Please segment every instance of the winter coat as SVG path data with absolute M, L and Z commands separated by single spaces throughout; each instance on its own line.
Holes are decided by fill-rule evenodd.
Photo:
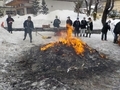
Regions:
M 81 29 L 86 29 L 87 23 L 87 21 L 86 20 L 82 20 L 81 23 Z
M 28 20 L 25 20 L 23 24 L 23 25 L 25 29 L 25 31 L 29 32 L 28 33 L 32 31 L 34 28 L 33 22 Z
M 12 25 L 12 22 L 14 22 L 14 19 L 10 17 L 9 17 L 5 20 L 7 21 L 7 25 Z
M 87 29 L 92 31 L 93 29 L 93 22 L 88 21 L 87 24 Z
M 80 21 L 76 21 L 78 20 L 74 21 L 73 26 L 77 32 L 78 30 L 79 32 L 80 25 Z
M 120 22 L 118 22 L 115 26 L 114 30 L 112 31 L 116 34 L 120 34 Z
M 109 22 L 105 23 L 101 31 L 103 33 L 107 33 L 108 31 L 109 29 L 110 31 L 110 25 L 107 23 Z
M 72 24 L 73 24 L 71 19 L 68 19 L 66 22 L 66 24 L 68 24 L 72 26 Z
M 61 22 L 59 19 L 55 19 L 53 23 L 53 26 L 59 28 L 57 27 L 61 27 L 59 26 Z

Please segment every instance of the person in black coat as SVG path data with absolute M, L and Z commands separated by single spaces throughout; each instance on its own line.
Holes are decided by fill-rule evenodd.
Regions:
M 27 20 L 25 20 L 23 24 L 25 33 L 24 34 L 24 39 L 22 40 L 25 40 L 28 32 L 30 39 L 30 43 L 32 43 L 32 31 L 34 28 L 33 22 L 31 21 L 31 17 L 29 15 Z
M 84 35 L 83 36 L 84 38 L 86 29 L 87 25 L 87 22 L 85 16 L 82 21 L 81 19 L 81 25 L 80 36 Z
M 80 30 L 80 22 L 78 17 L 77 20 L 75 20 L 73 24 L 75 37 L 77 36 L 77 38 L 80 32 L 79 28 Z
M 66 24 L 68 24 L 72 26 L 73 23 L 71 19 L 70 20 L 70 16 L 68 16 L 66 22 Z
M 120 35 L 120 22 L 118 22 L 115 26 L 114 31 L 113 29 L 114 35 L 114 39 L 113 43 L 117 43 L 118 35 L 119 33 Z
M 88 34 L 90 39 L 91 35 L 91 34 L 93 30 L 93 23 L 91 18 L 88 18 L 87 27 L 86 33 L 86 37 L 88 37 Z
M 14 21 L 14 19 L 10 16 L 12 15 L 8 15 L 8 18 L 6 19 L 7 23 L 8 31 L 10 33 L 12 33 L 13 29 L 12 31 L 12 24 Z
M 110 25 L 111 21 L 110 20 L 104 24 L 102 30 L 101 29 L 102 35 L 101 36 L 101 40 L 103 40 L 107 41 L 107 33 L 109 29 L 110 31 Z

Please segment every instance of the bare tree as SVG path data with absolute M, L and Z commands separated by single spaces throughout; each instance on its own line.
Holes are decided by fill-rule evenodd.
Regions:
M 98 6 L 100 1 L 101 0 L 95 0 L 95 6 L 93 12 L 93 17 L 95 21 L 97 17 L 97 15 Z
M 93 1 L 94 0 L 85 0 L 86 8 L 88 17 L 91 13 L 91 8 Z
M 106 0 L 106 3 L 105 8 L 103 12 L 102 21 L 103 26 L 104 25 L 106 21 L 107 17 L 107 16 L 112 9 L 113 9 L 114 5 L 114 0 Z
M 75 5 L 74 11 L 77 12 L 77 17 L 79 17 L 80 9 L 83 3 L 83 0 L 81 1 L 82 0 L 77 0 L 75 3 L 74 1 Z

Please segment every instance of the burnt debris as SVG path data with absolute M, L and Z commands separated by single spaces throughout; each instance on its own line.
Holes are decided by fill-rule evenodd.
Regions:
M 37 47 L 33 47 L 27 55 L 24 56 L 28 59 L 22 60 L 25 61 L 24 67 L 28 68 L 30 71 L 30 73 L 39 73 L 48 77 L 50 76 L 54 77 L 71 78 L 82 78 L 91 75 L 95 73 L 100 73 L 110 67 L 112 61 L 108 59 L 107 58 L 104 54 L 100 54 L 97 50 L 93 49 L 86 45 L 84 54 L 78 55 L 77 55 L 72 47 L 59 43 L 59 44 L 54 45 L 54 47 L 51 47 L 44 51 L 41 51 L 39 46 Z M 35 66 L 35 70 L 34 68 Z

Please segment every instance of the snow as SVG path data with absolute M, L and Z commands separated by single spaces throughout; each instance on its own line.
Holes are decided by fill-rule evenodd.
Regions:
M 35 27 L 39 27 L 44 24 L 51 24 L 51 28 L 52 26 L 51 22 L 55 19 L 56 14 L 62 22 L 61 26 L 65 26 L 65 23 L 67 16 L 70 16 L 73 21 L 77 18 L 76 17 L 77 14 L 72 11 L 66 10 L 57 10 L 52 12 L 47 15 L 39 14 L 41 15 L 35 16 L 31 14 L 26 15 L 22 16 L 17 15 L 13 17 L 15 21 L 13 24 L 13 27 L 16 28 L 21 28 L 23 27 L 23 23 L 25 19 L 26 20 L 28 16 L 31 16 L 34 23 Z M 13 32 L 13 34 L 9 34 L 6 30 L 1 27 L 0 30 L 0 37 L 1 53 L 4 46 L 5 51 L 4 50 L 2 51 L 6 52 L 4 51 L 11 52 L 11 51 L 6 50 L 6 47 L 10 47 L 5 44 L 13 44 L 15 45 L 11 46 L 12 49 L 19 48 L 21 49 L 21 45 L 23 47 L 25 46 L 26 48 L 26 44 L 27 42 L 28 46 L 32 44 L 29 44 L 29 41 L 24 41 L 24 42 L 22 41 L 24 33 L 24 32 L 20 31 L 22 32 L 16 31 L 18 32 Z M 92 38 L 81 38 L 84 40 L 88 43 L 95 48 L 100 49 L 101 49 L 101 51 L 109 53 L 108 51 L 110 51 L 111 54 L 111 51 L 107 48 L 111 47 L 109 48 L 116 48 L 114 47 L 116 46 L 117 49 L 118 46 L 116 45 L 114 45 L 112 42 L 113 40 L 113 34 L 111 30 L 108 34 L 108 41 L 106 42 L 102 42 L 100 41 L 101 35 L 99 34 L 94 34 L 93 33 Z M 53 42 L 55 38 L 53 38 L 50 40 L 43 40 L 38 34 L 37 37 L 34 31 L 33 33 L 33 44 L 42 44 L 46 42 L 51 41 L 53 40 Z M 102 27 L 101 20 L 99 19 L 100 20 L 93 21 L 94 25 L 94 29 L 101 29 Z M 4 20 L 4 24 L 6 27 L 6 21 L 7 15 L 6 15 L 0 19 L 0 23 L 2 23 Z M 110 20 L 112 21 L 111 26 L 113 30 L 115 24 L 120 20 L 118 19 L 116 20 Z M 53 32 L 40 32 L 43 34 L 47 36 L 53 36 Z M 80 17 L 80 20 L 84 18 L 82 17 L 88 17 L 84 14 L 80 14 L 79 19 Z M 119 51 L 113 50 L 117 52 L 113 53 L 115 54 Z M 29 40 L 29 36 L 28 39 L 26 40 Z M 119 58 L 116 59 L 119 60 Z M 13 53 L 12 55 L 14 55 Z M 93 44 L 94 43 L 96 44 Z M 16 47 L 13 47 L 14 46 Z
M 36 27 L 41 27 L 44 23 L 45 25 L 50 24 L 51 26 L 52 27 L 53 27 L 52 23 L 56 15 L 58 16 L 62 23 L 61 22 L 61 26 L 63 26 L 64 28 L 66 20 L 69 15 L 73 21 L 76 20 L 77 14 L 75 12 L 67 10 L 56 10 L 54 11 L 53 11 L 46 15 L 40 14 L 36 16 L 35 16 L 31 14 L 26 15 L 22 16 L 18 15 L 14 16 L 13 17 L 15 21 L 13 24 L 13 28 L 23 28 L 23 24 L 24 20 L 26 20 L 28 16 L 31 16 L 34 23 L 35 28 Z M 17 43 L 21 43 L 20 42 L 24 44 L 22 40 L 23 38 L 23 34 L 25 33 L 21 32 L 14 32 L 13 34 L 9 34 L 7 31 L 2 28 L 0 28 L 0 45 L 3 45 L 3 43 L 12 43 L 18 45 L 17 47 L 19 47 L 19 44 Z M 112 23 L 111 24 L 111 28 L 112 26 L 111 32 L 108 32 L 112 34 L 108 34 L 108 42 L 104 43 L 106 42 L 101 42 L 101 44 L 105 44 L 110 42 L 111 40 L 111 45 L 113 40 L 113 35 L 112 31 L 114 27 L 115 24 L 120 21 L 119 19 L 113 20 L 111 18 Z M 93 21 L 94 27 L 94 29 L 101 29 L 102 27 L 101 20 L 99 19 L 95 21 Z M 95 42 L 98 43 L 100 42 L 97 42 L 98 41 L 99 41 L 100 40 L 100 36 L 102 35 L 98 34 L 97 35 L 93 35 L 91 39 L 90 37 L 90 40 L 93 44 L 95 41 L 97 41 Z M 6 21 L 7 15 L 6 15 L 0 19 L 0 23 L 4 22 L 4 26 L 6 26 Z M 41 43 L 44 43 L 42 42 L 46 40 L 41 40 L 40 36 L 39 38 L 37 38 L 37 42 L 35 42 L 36 40 L 34 40 L 33 44 L 34 43 L 38 43 L 39 41 L 39 45 Z M 81 21 L 83 18 L 84 17 L 86 17 L 87 20 L 87 16 L 84 14 L 80 14 L 79 18 L 80 18 Z M 53 33 L 51 32 L 42 32 L 43 33 L 47 35 L 47 34 L 51 34 L 52 33 L 53 36 Z M 89 38 L 85 38 L 86 41 L 88 39 L 87 43 L 89 40 Z M 33 36 L 34 39 L 37 36 Z M 98 40 L 95 40 L 94 40 L 92 39 L 96 39 Z M 96 47 L 98 47 L 97 45 Z
M 27 38 L 24 42 L 23 40 L 24 32 L 22 31 L 13 31 L 13 34 L 7 33 L 9 32 L 1 27 L 0 28 L 0 62 L 5 66 L 1 69 L 0 70 L 1 72 L 5 72 L 4 67 L 6 67 L 9 63 L 10 61 L 14 61 L 16 56 L 21 56 L 23 55 L 22 51 L 25 51 L 32 47 L 36 45 L 45 44 L 50 42 L 54 42 L 58 39 L 55 37 L 53 32 L 47 32 L 49 31 L 43 32 L 38 32 L 41 33 L 43 35 L 48 36 L 52 36 L 52 38 L 50 39 L 42 39 L 42 37 L 34 32 L 32 33 L 33 37 L 33 41 L 34 42 L 30 43 L 29 36 L 27 36 Z M 96 49 L 101 52 L 104 53 L 110 58 L 116 61 L 120 61 L 120 54 L 119 56 L 120 51 L 119 49 L 120 47 L 116 44 L 113 43 L 113 39 L 114 37 L 112 32 L 110 30 L 108 33 L 108 41 L 101 41 L 101 34 L 92 34 L 91 38 L 82 37 L 81 39 L 85 42 L 90 46 L 95 49 Z M 35 25 L 35 27 L 38 27 L 42 25 L 43 24 L 51 24 L 52 27 L 51 21 L 52 22 L 57 14 L 62 21 L 62 25 L 60 26 L 65 26 L 65 23 L 67 16 L 70 16 L 72 20 L 75 20 L 76 18 L 76 13 L 72 12 L 74 11 L 62 10 L 56 10 L 47 15 L 43 15 L 41 14 L 37 16 L 29 15 L 32 16 L 32 19 Z M 15 21 L 13 24 L 13 27 L 16 28 L 21 28 L 23 27 L 22 24 L 24 20 L 26 20 L 28 15 L 21 16 L 17 15 L 13 17 Z M 101 20 L 96 20 L 98 21 L 93 21 L 94 25 L 94 28 L 99 29 L 103 28 L 102 27 Z M 7 16 L 3 16 L 5 17 L 0 18 L 0 23 L 6 20 Z M 83 17 L 87 17 L 86 15 L 82 14 L 80 14 L 80 21 Z M 112 21 L 113 24 L 116 24 L 119 20 L 114 21 L 114 22 Z
M 53 27 L 53 22 L 55 18 L 55 16 L 59 16 L 58 17 L 61 21 L 61 25 L 59 26 L 64 27 L 65 27 L 66 20 L 69 15 L 73 21 L 75 21 L 77 17 L 77 15 L 74 11 L 66 10 L 56 10 L 54 11 L 53 11 L 46 15 L 40 14 L 36 16 L 35 16 L 31 14 L 20 16 L 19 15 L 13 16 L 14 21 L 15 20 L 13 24 L 13 28 L 23 28 L 23 24 L 24 20 L 26 20 L 28 16 L 31 16 L 34 23 L 35 27 L 42 27 L 42 25 L 46 25 L 50 24 L 50 27 Z M 94 29 L 98 29 L 98 28 L 102 27 L 101 20 L 96 20 L 94 23 L 93 21 L 94 27 L 95 25 Z M 4 22 L 4 26 L 6 27 L 6 21 L 7 15 L 3 17 L 2 17 L 0 21 L 0 23 Z M 86 17 L 86 21 L 88 17 L 84 14 L 80 14 L 79 17 L 80 21 L 81 20 L 84 18 L 82 17 Z

